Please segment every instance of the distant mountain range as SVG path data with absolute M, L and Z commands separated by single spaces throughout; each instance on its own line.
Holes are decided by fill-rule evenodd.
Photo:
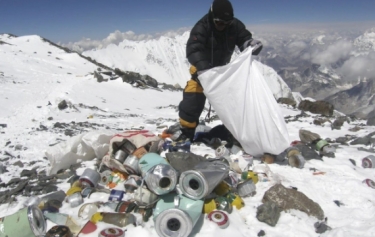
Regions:
M 375 69 L 369 66 L 372 58 L 375 57 L 375 28 L 360 34 L 349 34 L 344 37 L 340 33 L 324 32 L 287 37 L 272 35 L 259 35 L 265 46 L 263 52 L 253 60 L 261 71 L 276 98 L 285 97 L 297 99 L 301 97 L 293 96 L 292 91 L 299 93 L 304 97 L 308 97 L 318 100 L 325 100 L 333 104 L 336 110 L 348 114 L 353 114 L 362 118 L 374 115 L 375 111 L 374 99 Z M 188 70 L 189 64 L 185 56 L 186 42 L 189 36 L 189 31 L 175 37 L 167 37 L 163 36 L 157 39 L 142 41 L 133 41 L 125 40 L 117 45 L 111 44 L 106 47 L 83 52 L 81 57 L 113 70 L 117 68 L 123 71 L 128 71 L 150 76 L 160 83 L 179 84 L 182 88 L 190 77 Z M 63 48 L 67 52 L 75 53 L 50 41 L 42 39 L 52 45 Z M 236 51 L 232 58 L 237 57 L 240 52 Z M 357 73 L 352 73 L 356 68 L 357 63 L 358 67 Z M 6 42 L 0 40 L 0 45 Z M 7 37 L 16 37 L 11 34 Z M 2 35 L 1 39 L 7 38 Z

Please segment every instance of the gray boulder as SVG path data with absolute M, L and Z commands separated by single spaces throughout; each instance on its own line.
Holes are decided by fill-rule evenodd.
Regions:
M 308 100 L 304 100 L 299 103 L 298 108 L 299 109 L 303 111 L 307 111 L 315 114 L 319 114 L 330 117 L 331 116 L 333 115 L 334 106 L 328 102 L 324 101 L 317 101 L 313 102 Z
M 307 215 L 315 217 L 322 221 L 324 217 L 324 213 L 321 207 L 316 203 L 310 199 L 303 193 L 293 189 L 289 189 L 285 187 L 281 184 L 276 184 L 266 191 L 261 202 L 266 203 L 270 201 L 275 203 L 281 210 L 286 211 L 292 209 L 298 210 L 306 213 Z

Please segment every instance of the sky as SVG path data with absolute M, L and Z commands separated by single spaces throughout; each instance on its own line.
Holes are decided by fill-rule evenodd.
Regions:
M 157 1 L 151 0 L 134 1 L 126 0 L 108 1 L 90 0 L 66 0 L 62 1 L 38 0 L 34 1 L 22 0 L 0 0 L 0 33 L 11 33 L 19 36 L 36 34 L 53 41 L 62 43 L 75 42 L 87 38 L 95 40 L 102 40 L 114 31 L 126 32 L 131 31 L 138 35 L 146 34 L 157 35 L 170 31 L 175 31 L 182 28 L 190 29 L 208 10 L 212 0 L 206 0 L 176 1 L 172 0 Z M 247 25 L 312 23 L 366 22 L 375 21 L 375 17 L 373 13 L 375 9 L 375 2 L 371 0 L 363 0 L 354 2 L 350 0 L 334 0 L 326 1 L 322 0 L 310 1 L 289 0 L 285 1 L 272 0 L 256 1 L 233 0 L 234 14 Z
M 92 74 L 97 67 L 75 54 L 69 54 L 43 41 L 38 37 L 0 38 L 9 44 L 0 44 L 0 142 L 0 164 L 8 170 L 0 175 L 1 183 L 6 183 L 15 177 L 19 177 L 22 170 L 36 168 L 38 173 L 64 163 L 53 163 L 54 160 L 69 159 L 73 162 L 83 162 L 77 170 L 77 175 L 81 175 L 87 168 L 95 169 L 96 160 L 108 150 L 110 137 L 124 130 L 145 129 L 156 135 L 177 121 L 177 113 L 175 109 L 182 97 L 182 91 L 139 89 L 118 79 L 98 83 Z M 329 237 L 339 236 L 348 237 L 358 236 L 365 237 L 375 236 L 375 190 L 363 183 L 365 179 L 375 180 L 374 170 L 360 166 L 364 157 L 372 155 L 373 145 L 349 145 L 353 138 L 349 138 L 347 146 L 336 142 L 337 138 L 349 136 L 363 137 L 375 131 L 375 126 L 366 126 L 365 120 L 356 120 L 344 123 L 340 130 L 331 130 L 332 117 L 323 117 L 329 120 L 320 125 L 315 125 L 312 121 L 322 117 L 306 112 L 306 116 L 300 116 L 300 110 L 284 105 L 273 108 L 290 120 L 286 125 L 290 142 L 300 139 L 298 130 L 303 129 L 316 133 L 323 139 L 331 138 L 336 149 L 335 158 L 324 157 L 320 160 L 307 158 L 304 167 L 300 169 L 277 163 L 265 165 L 257 158 L 253 158 L 253 171 L 266 172 L 268 177 L 255 184 L 257 193 L 253 196 L 243 198 L 245 206 L 228 214 L 229 226 L 225 229 L 220 229 L 216 224 L 209 221 L 206 214 L 201 216 L 192 231 L 196 237 L 255 236 L 262 230 L 269 236 L 288 237 L 294 236 Z M 287 188 L 296 189 L 321 206 L 331 230 L 321 234 L 315 233 L 314 224 L 319 220 L 300 211 L 294 210 L 281 212 L 276 226 L 272 227 L 256 219 L 257 207 L 261 206 L 264 193 L 276 183 L 280 183 Z M 78 215 L 78 211 L 84 204 L 108 200 L 109 194 L 96 192 L 77 207 L 72 207 L 65 201 L 59 212 L 71 216 L 81 227 L 88 221 Z M 126 226 L 126 236 L 158 237 L 153 219 L 142 224 L 140 215 L 136 214 L 138 226 Z M 17 195 L 17 201 L 0 205 L 0 217 L 6 217 L 15 213 L 22 208 L 29 198 Z M 215 150 L 202 144 L 193 144 L 190 151 L 194 154 L 216 158 Z M 247 161 L 243 156 L 243 151 L 233 149 L 228 161 L 237 161 L 240 168 L 246 171 Z M 88 234 L 80 234 L 79 237 L 96 237 L 102 229 L 115 226 L 99 221 L 96 230 Z M 55 123 L 66 124 L 78 135 L 71 137 L 55 127 Z M 71 186 L 66 179 L 57 184 L 59 190 L 67 192 Z M 58 104 L 65 99 L 69 106 L 64 110 L 58 110 Z M 219 120 L 205 124 L 212 128 L 223 123 Z M 114 212 L 110 208 L 101 206 L 97 211 Z M 47 220 L 46 231 L 55 225 L 51 220 Z M 230 108 L 229 99 L 220 106 Z M 132 199 L 132 194 L 126 194 L 122 200 Z M 234 93 L 239 93 L 242 88 L 233 87 Z M 358 131 L 352 131 L 353 127 L 360 127 Z M 7 188 L 1 184 L 0 192 Z M 21 161 L 25 166 L 15 165 Z M 80 124 L 89 126 L 79 128 Z M 165 156 L 166 152 L 162 151 L 161 156 Z M 121 183 L 115 189 L 121 189 Z M 92 150 L 98 151 L 93 155 Z

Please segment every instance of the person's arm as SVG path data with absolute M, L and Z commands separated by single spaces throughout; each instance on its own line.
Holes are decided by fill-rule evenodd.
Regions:
M 205 47 L 207 41 L 209 37 L 209 34 L 208 30 L 204 24 L 200 21 L 193 28 L 190 33 L 190 36 L 187 43 L 186 50 L 186 55 L 188 60 L 190 64 L 195 66 L 197 69 L 197 71 L 200 71 L 208 69 L 212 67 L 210 63 L 210 60 Z
M 253 47 L 253 55 L 258 55 L 262 49 L 263 45 L 262 45 L 261 41 L 253 39 L 252 36 L 252 34 L 247 30 L 245 26 L 242 22 L 238 20 L 237 22 L 238 36 L 237 45 L 239 48 L 241 52 L 250 46 Z

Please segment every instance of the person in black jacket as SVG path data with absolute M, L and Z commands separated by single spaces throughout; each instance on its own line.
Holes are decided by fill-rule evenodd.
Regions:
M 199 122 L 199 118 L 204 108 L 206 98 L 203 93 L 203 89 L 199 82 L 199 75 L 206 70 L 218 66 L 222 66 L 230 62 L 233 53 L 236 46 L 242 51 L 249 46 L 253 46 L 253 55 L 258 55 L 262 48 L 261 42 L 252 38 L 252 35 L 241 21 L 234 17 L 232 5 L 229 0 L 214 0 L 210 8 L 208 13 L 199 20 L 192 29 L 186 47 L 186 55 L 188 60 L 191 65 L 190 70 L 191 77 L 183 91 L 183 98 L 179 105 L 179 111 L 181 135 L 175 140 L 189 139 L 193 139 L 195 129 Z

